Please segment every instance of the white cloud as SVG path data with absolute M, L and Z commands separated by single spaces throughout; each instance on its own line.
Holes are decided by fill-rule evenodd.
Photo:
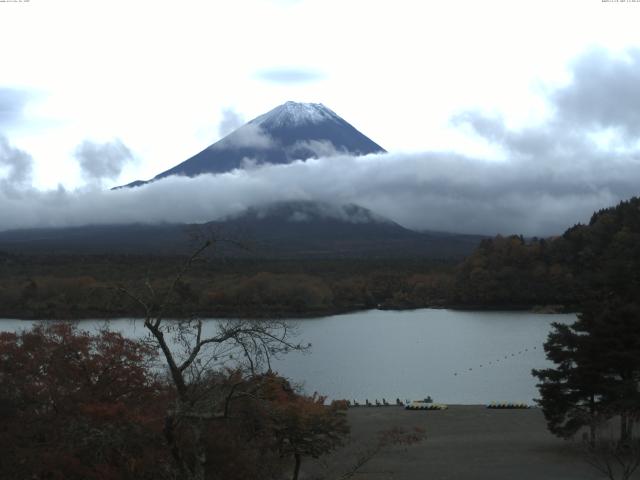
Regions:
M 255 73 L 256 78 L 264 81 L 287 85 L 294 84 L 300 84 L 322 80 L 325 76 L 323 73 L 311 68 L 297 67 L 272 67 L 274 68 L 263 69 Z
M 249 123 L 231 133 L 213 147 L 211 148 L 248 148 L 267 149 L 277 147 L 276 143 L 272 137 L 262 130 L 262 128 L 258 125 Z
M 227 135 L 243 125 L 245 122 L 243 116 L 231 108 L 226 108 L 222 110 L 222 118 L 219 125 L 219 134 L 221 138 Z
M 335 147 L 335 146 L 330 140 L 310 140 L 308 141 L 300 141 L 296 142 L 287 149 L 290 157 L 303 159 L 313 157 L 328 157 L 346 153 Z
M 126 164 L 133 161 L 133 157 L 129 149 L 118 138 L 109 142 L 101 143 L 97 143 L 87 140 L 83 142 L 76 148 L 75 155 L 81 169 L 82 174 L 87 180 L 100 182 L 105 179 L 109 179 L 113 180 L 117 178 Z

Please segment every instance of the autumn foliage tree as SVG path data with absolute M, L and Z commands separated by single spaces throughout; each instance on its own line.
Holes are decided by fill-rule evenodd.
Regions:
M 0 478 L 101 479 L 129 479 L 162 478 L 166 472 L 166 457 L 159 445 L 161 426 L 156 406 L 165 404 L 163 392 L 149 365 L 155 358 L 155 350 L 141 343 L 129 340 L 117 333 L 104 330 L 92 335 L 69 324 L 56 323 L 48 326 L 41 325 L 18 333 L 0 333 L 0 473 Z
M 268 402 L 266 409 L 279 453 L 283 456 L 291 457 L 294 461 L 293 480 L 298 478 L 303 457 L 318 458 L 340 446 L 350 430 L 346 420 L 347 402 L 333 401 L 330 406 L 325 405 L 326 397 L 315 394 L 311 396 L 297 394 L 286 380 L 270 374 L 265 387 L 265 398 Z
M 256 478 L 279 479 L 292 468 L 297 476 L 302 456 L 318 457 L 338 447 L 349 430 L 340 404 L 324 405 L 323 397 L 302 395 L 294 390 L 287 380 L 271 372 L 261 373 L 240 368 L 234 370 L 201 368 L 189 371 L 186 395 L 181 399 L 170 381 L 161 375 L 156 350 L 149 342 L 128 340 L 118 333 L 104 330 L 91 334 L 66 323 L 54 323 L 15 333 L 0 333 L 0 479 L 89 479 L 112 480 L 185 478 L 184 469 L 200 462 L 202 478 L 236 480 Z

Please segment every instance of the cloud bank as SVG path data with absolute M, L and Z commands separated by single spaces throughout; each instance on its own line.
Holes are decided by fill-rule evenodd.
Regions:
M 142 222 L 203 222 L 238 213 L 247 208 L 279 201 L 312 200 L 341 204 L 358 204 L 411 228 L 470 233 L 544 235 L 559 234 L 575 223 L 587 221 L 592 212 L 640 193 L 640 145 L 634 136 L 639 129 L 640 91 L 629 86 L 640 84 L 640 53 L 632 50 L 622 57 L 612 57 L 597 51 L 583 56 L 574 63 L 572 82 L 550 94 L 548 100 L 555 114 L 546 122 L 518 130 L 509 129 L 501 118 L 474 111 L 462 112 L 453 119 L 454 124 L 468 126 L 476 134 L 497 145 L 506 153 L 506 162 L 460 155 L 454 152 L 394 153 L 353 157 L 333 152 L 331 156 L 285 165 L 264 165 L 217 175 L 203 175 L 195 178 L 169 177 L 134 189 L 40 192 L 25 188 L 10 195 L 0 188 L 0 229 L 25 227 Z M 261 132 L 250 130 L 239 139 L 269 146 Z M 95 167 L 97 176 L 111 173 L 108 167 Z M 3 164 L 13 166 L 10 147 Z M 622 102 L 619 97 L 621 90 L 628 97 Z M 598 136 L 607 132 L 606 141 Z
M 274 166 L 267 166 L 217 175 L 203 175 L 195 178 L 169 177 L 138 188 L 104 191 L 69 192 L 61 189 L 50 192 L 26 192 L 21 197 L 3 198 L 0 224 L 4 228 L 140 222 L 202 222 L 238 213 L 248 207 L 289 200 L 315 200 L 338 203 L 356 203 L 411 228 L 490 234 L 522 233 L 528 235 L 546 235 L 559 233 L 579 220 L 586 221 L 594 210 L 637 194 L 640 183 L 640 162 L 623 157 L 597 156 L 558 168 L 554 162 L 536 163 L 518 161 L 501 164 L 445 153 L 411 155 L 386 154 L 357 157 L 340 156 Z

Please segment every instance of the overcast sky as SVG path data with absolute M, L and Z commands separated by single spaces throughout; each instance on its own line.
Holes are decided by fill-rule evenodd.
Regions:
M 361 204 L 410 227 L 484 233 L 553 234 L 589 217 L 591 211 L 640 193 L 640 2 L 604 2 L 600 0 L 529 1 L 461 0 L 455 2 L 344 0 L 131 1 L 33 0 L 26 2 L 0 2 L 0 40 L 3 46 L 0 71 L 0 228 L 122 221 L 203 221 L 261 202 L 291 198 L 330 199 Z M 183 161 L 243 123 L 288 100 L 322 102 L 390 152 L 366 158 L 329 158 L 303 164 L 259 169 L 193 180 L 173 179 L 133 191 L 107 192 L 111 186 L 151 177 Z

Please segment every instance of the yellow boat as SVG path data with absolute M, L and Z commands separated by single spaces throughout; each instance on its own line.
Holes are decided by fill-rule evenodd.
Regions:
M 449 407 L 445 404 L 441 404 L 429 402 L 426 402 L 422 400 L 416 400 L 418 401 L 413 401 L 407 405 L 406 405 L 405 409 L 412 410 L 445 410 Z

